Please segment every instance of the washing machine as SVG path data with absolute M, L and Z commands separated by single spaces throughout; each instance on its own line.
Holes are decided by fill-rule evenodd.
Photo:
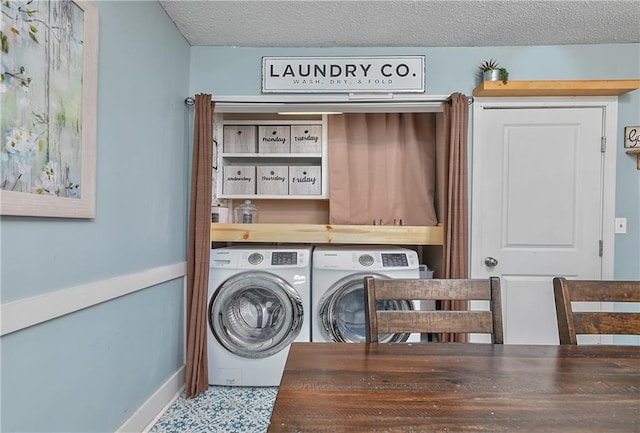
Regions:
M 421 278 L 418 257 L 415 251 L 399 247 L 390 246 L 380 247 L 361 246 L 353 247 L 319 246 L 314 249 L 312 264 L 312 341 L 365 342 L 364 281 L 365 276 L 372 276 L 378 278 Z M 388 334 L 380 337 L 380 342 L 420 341 L 420 334 Z M 419 302 L 401 301 L 384 301 L 383 309 L 416 309 Z
M 217 247 L 211 250 L 208 295 L 208 365 L 209 383 L 213 385 L 244 386 L 279 386 L 291 342 L 310 342 L 310 309 L 311 258 L 312 248 L 303 246 L 249 247 Z

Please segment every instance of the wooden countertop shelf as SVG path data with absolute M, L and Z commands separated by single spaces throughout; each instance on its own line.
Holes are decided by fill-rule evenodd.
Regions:
M 480 97 L 512 97 L 535 96 L 619 96 L 634 90 L 640 89 L 640 80 L 565 80 L 563 81 L 508 81 L 507 85 L 500 81 L 485 81 L 479 84 L 473 91 L 473 96 Z
M 442 245 L 444 237 L 443 226 L 379 226 L 357 225 L 305 224 L 226 224 L 212 223 L 211 228 L 211 242 L 243 242 L 316 243 L 353 244 L 423 245 Z
M 635 154 L 637 158 L 637 170 L 640 170 L 640 148 L 629 148 L 631 149 L 627 149 L 626 152 L 628 154 L 633 155 Z

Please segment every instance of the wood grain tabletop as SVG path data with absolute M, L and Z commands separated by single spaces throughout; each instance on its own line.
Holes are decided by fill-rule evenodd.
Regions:
M 267 432 L 437 432 L 640 432 L 640 346 L 538 346 L 449 343 L 369 343 L 292 343 Z

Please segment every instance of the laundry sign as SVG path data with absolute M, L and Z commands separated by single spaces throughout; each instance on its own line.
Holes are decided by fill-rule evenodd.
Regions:
M 403 92 L 426 92 L 426 57 L 422 55 L 413 56 L 370 56 L 340 57 L 262 57 L 262 93 L 367 93 L 382 92 L 386 93 Z

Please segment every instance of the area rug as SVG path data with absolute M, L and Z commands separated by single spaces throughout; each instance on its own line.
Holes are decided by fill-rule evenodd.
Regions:
M 182 394 L 175 401 L 149 430 L 149 433 L 175 433 L 179 432 L 190 433 L 261 433 L 266 431 L 277 393 L 277 387 L 238 387 L 210 386 L 208 390 L 194 399 L 188 399 Z

